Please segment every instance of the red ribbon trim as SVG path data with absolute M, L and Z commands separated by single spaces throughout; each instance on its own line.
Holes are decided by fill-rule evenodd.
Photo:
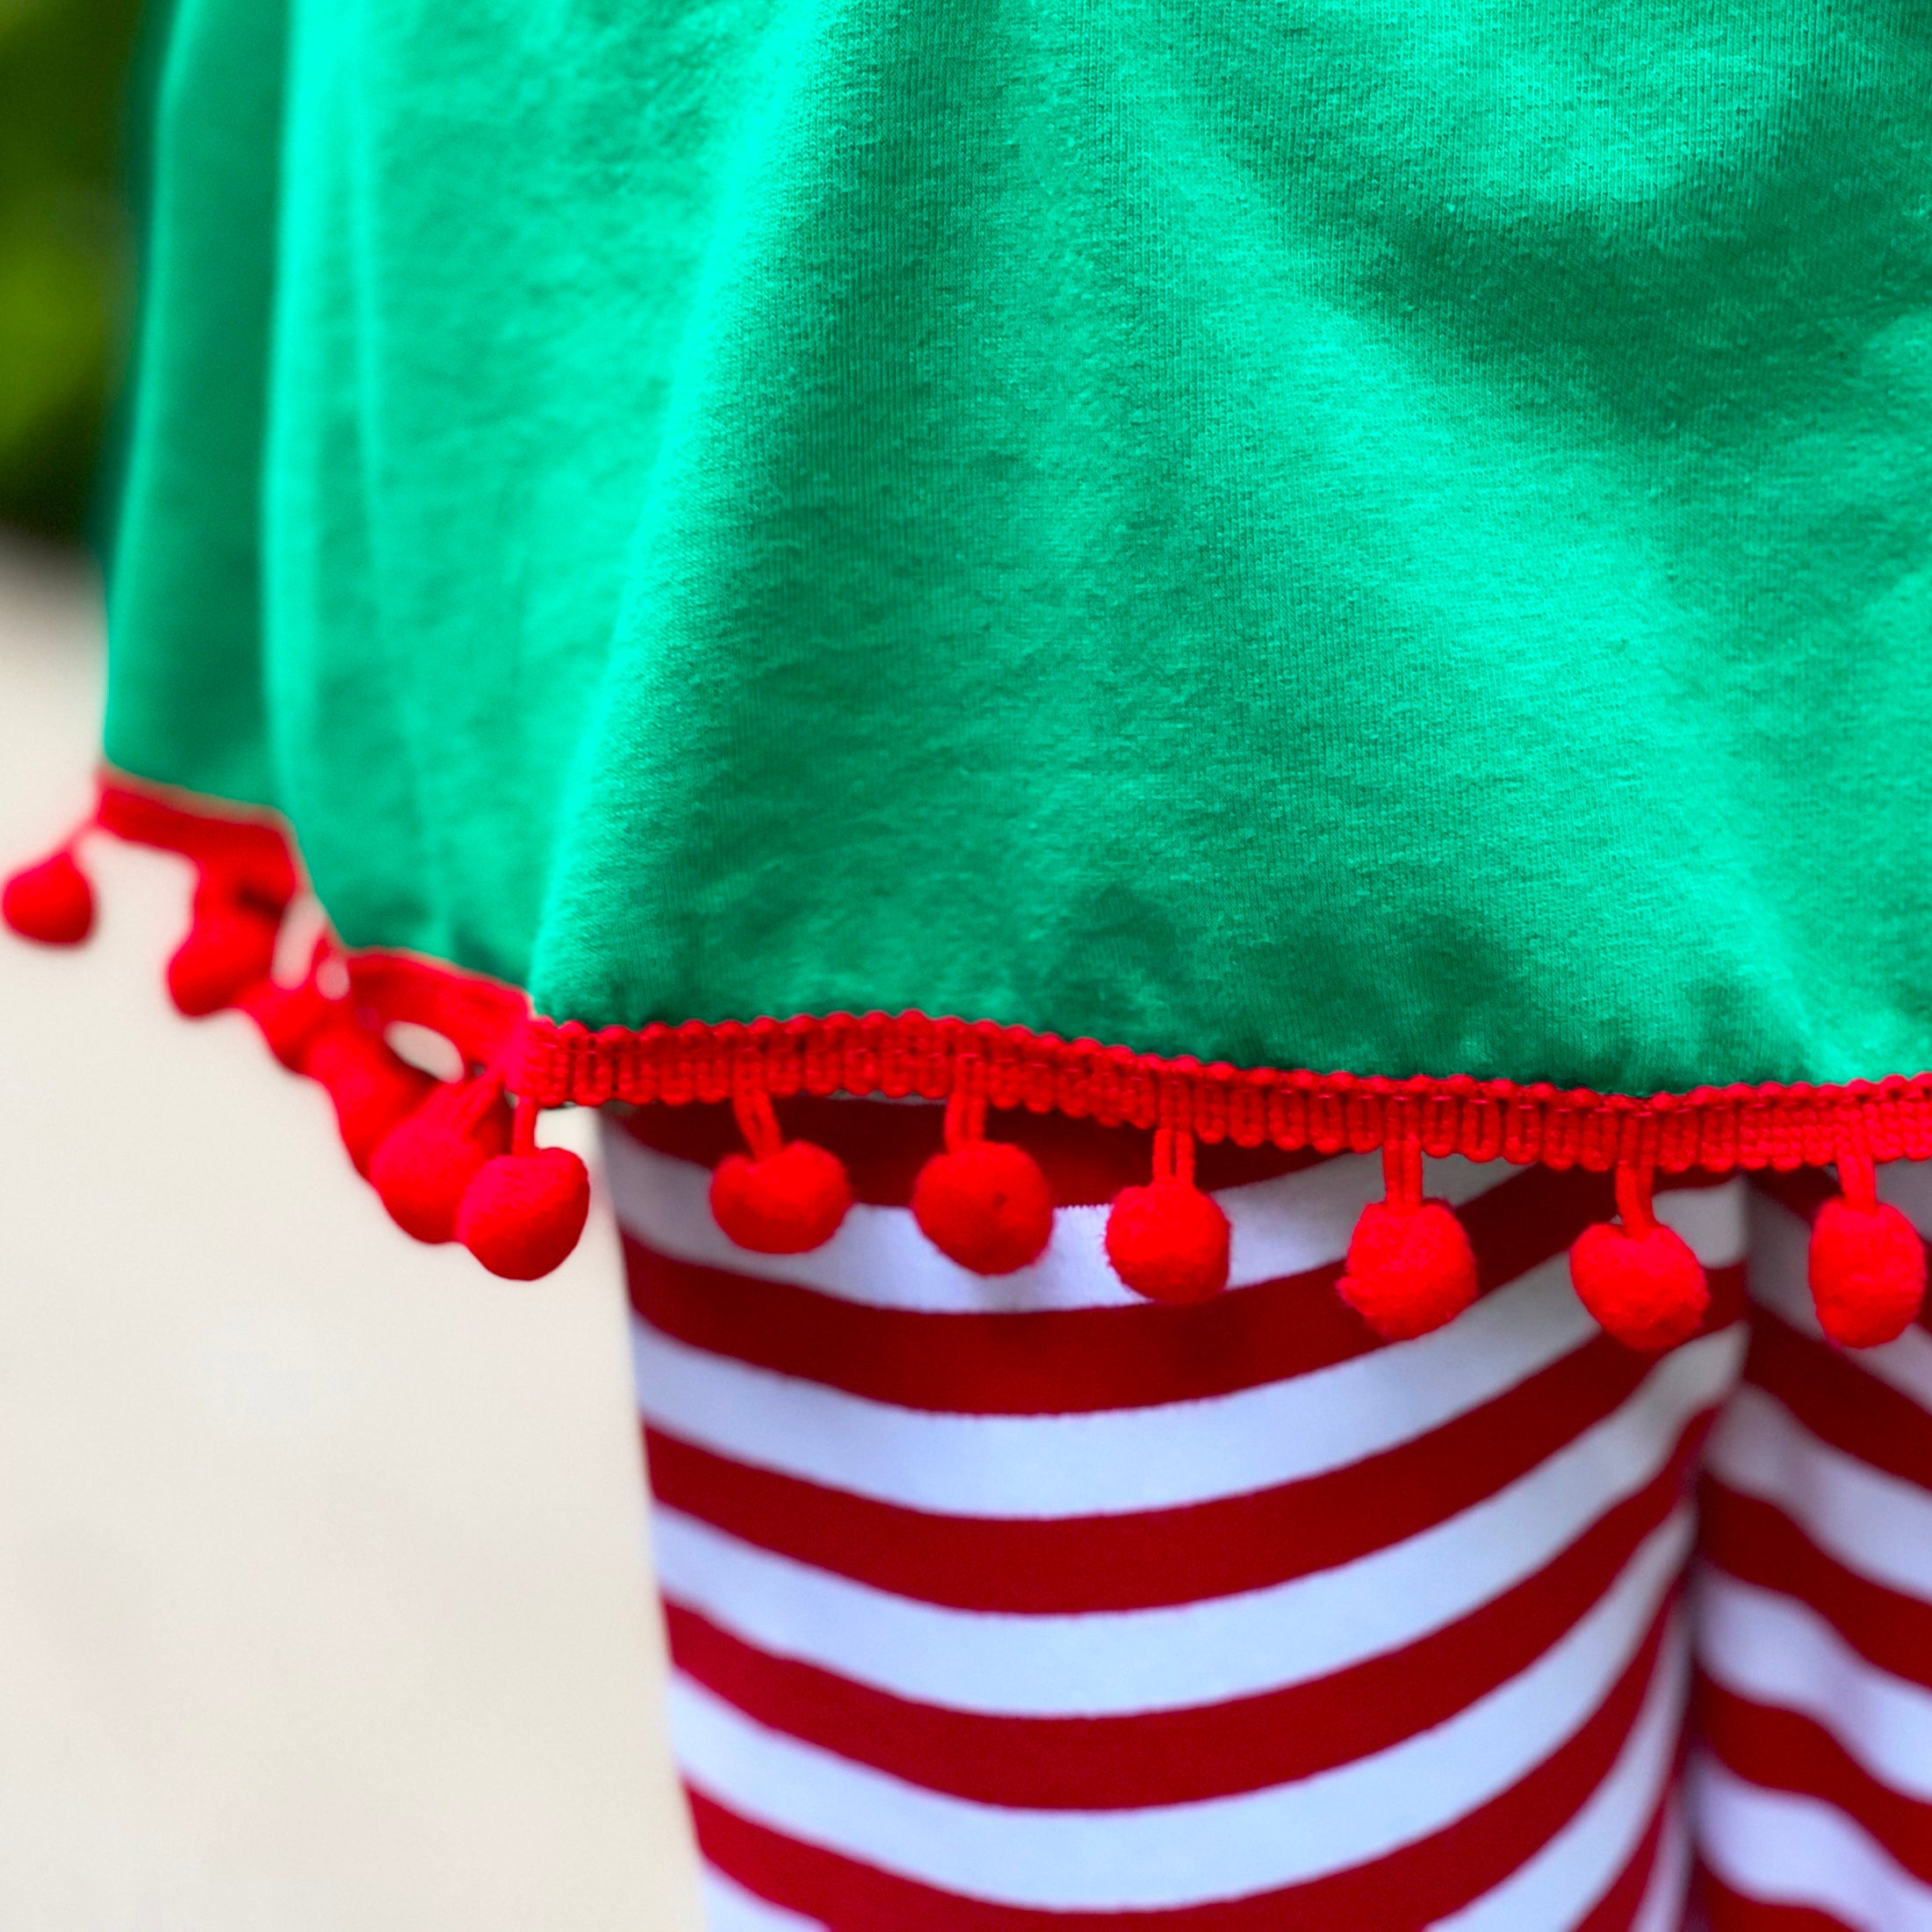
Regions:
M 1790 1169 L 1833 1164 L 1848 1116 L 1862 1126 L 1875 1161 L 1932 1158 L 1932 1073 L 1839 1085 L 1741 1085 L 1640 1097 L 1469 1077 L 1394 1078 L 1210 1064 L 1054 1037 L 1022 1027 L 906 1013 L 602 1028 L 526 1018 L 505 1067 L 510 1086 L 542 1106 L 723 1102 L 748 1083 L 778 1099 L 798 1094 L 949 1099 L 962 1060 L 991 1104 L 1139 1128 L 1184 1127 L 1202 1143 L 1369 1154 L 1412 1128 L 1425 1155 L 1605 1171 L 1615 1167 L 1630 1129 L 1649 1125 L 1660 1171 Z

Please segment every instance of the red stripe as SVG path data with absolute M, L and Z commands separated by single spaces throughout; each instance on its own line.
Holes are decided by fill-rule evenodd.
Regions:
M 1810 1604 L 1850 1647 L 1878 1668 L 1913 1683 L 1932 1690 L 1932 1605 L 1878 1584 L 1838 1562 L 1817 1546 L 1777 1506 L 1734 1492 L 1713 1481 L 1706 1483 L 1702 1505 L 1701 1555 L 1738 1579 Z
M 928 1313 L 866 1306 L 789 1284 L 752 1279 L 660 1255 L 627 1234 L 624 1245 L 632 1307 L 651 1327 L 688 1344 L 782 1374 L 911 1409 L 952 1413 L 1050 1414 L 1106 1411 L 1209 1397 L 1286 1379 L 1370 1352 L 1377 1344 L 1364 1323 L 1333 1292 L 1339 1265 L 1251 1287 L 1195 1307 L 1139 1306 L 978 1314 Z
M 1441 1831 L 1366 1864 L 1269 1893 L 1163 1911 L 1052 1912 L 993 1904 L 946 1892 L 755 1824 L 698 1791 L 689 1793 L 698 1842 L 705 1857 L 753 1893 L 845 1932 L 1336 1932 L 1356 1928 L 1408 1932 L 1484 1894 L 1509 1876 L 1573 1817 L 1601 1783 L 1625 1742 L 1648 1684 L 1669 1607 L 1668 1602 L 1637 1654 L 1599 1708 L 1566 1743 L 1517 1784 Z
M 1779 1400 L 1809 1431 L 1863 1463 L 1920 1488 L 1932 1487 L 1932 1416 L 1908 1396 L 1864 1370 L 1842 1351 L 1810 1338 L 1762 1306 L 1754 1309 L 1754 1327 L 1744 1377 Z
M 1712 1932 L 1859 1932 L 1857 1928 L 1832 1915 L 1810 1907 L 1759 1901 L 1733 1890 L 1706 1868 L 1698 1872 L 1695 1892 Z
M 1043 1614 L 1124 1610 L 1193 1602 L 1266 1586 L 1344 1562 L 1403 1540 L 1492 1496 L 1628 1399 L 1654 1365 L 1601 1337 L 1488 1403 L 1426 1434 L 1342 1468 L 1255 1492 L 1173 1508 L 1107 1515 L 1010 1519 L 945 1515 L 885 1503 L 739 1462 L 652 1428 L 645 1431 L 649 1478 L 657 1499 L 758 1546 L 906 1597 L 970 1610 Z
M 1691 1430 L 1670 1466 L 1643 1491 L 1614 1507 L 1547 1567 L 1469 1615 L 1404 1647 L 1311 1682 L 1215 1705 L 1094 1719 L 1029 1719 L 962 1712 L 900 1698 L 816 1667 L 758 1649 L 674 1602 L 666 1605 L 672 1656 L 680 1669 L 763 1725 L 923 1787 L 985 1803 L 1041 1809 L 1121 1809 L 1175 1804 L 1282 1784 L 1367 1755 L 1446 1720 L 1530 1665 L 1573 1626 L 1614 1581 L 1637 1546 L 1680 1501 L 1695 1442 Z
M 1646 1900 L 1646 1895 L 1657 1865 L 1666 1821 L 1670 1813 L 1672 1792 L 1668 1786 L 1643 1836 L 1624 1870 L 1596 1907 L 1572 1928 L 1572 1932 L 1629 1932 Z
M 1698 1683 L 1695 1709 L 1703 1743 L 1742 1778 L 1757 1786 L 1815 1799 L 1856 1822 L 1901 1866 L 1922 1882 L 1932 1880 L 1932 1806 L 1894 1791 L 1861 1765 L 1830 1732 L 1807 1716 L 1744 1699 L 1706 1676 Z
M 651 1326 L 687 1344 L 773 1371 L 910 1408 L 958 1413 L 1063 1413 L 1097 1411 L 1198 1399 L 1311 1373 L 1382 1346 L 1333 1291 L 1341 1263 L 1242 1289 L 1195 1307 L 1138 1306 L 977 1314 L 938 1313 L 875 1308 L 799 1287 L 680 1261 L 655 1251 L 642 1234 L 627 1234 L 624 1248 L 632 1306 Z M 1600 1177 L 1535 1170 L 1517 1175 L 1459 1210 L 1476 1251 L 1482 1290 L 1499 1288 L 1565 1251 L 1582 1229 L 1609 1210 L 1608 1184 Z M 1713 1270 L 1713 1323 L 1719 1325 L 1741 1304 L 1741 1271 Z

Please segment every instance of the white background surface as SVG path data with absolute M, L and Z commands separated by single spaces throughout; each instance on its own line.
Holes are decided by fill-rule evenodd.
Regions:
M 573 1261 L 540 1284 L 496 1282 L 458 1251 L 422 1249 L 393 1229 L 342 1154 L 322 1092 L 279 1071 L 238 1015 L 183 1022 L 167 1005 L 161 970 L 186 918 L 185 864 L 93 838 L 84 852 L 101 912 L 95 940 L 78 952 L 32 948 L 0 931 L 0 1925 L 32 1932 L 687 1932 L 697 1923 L 686 1825 L 662 1741 L 660 1628 L 650 1601 L 618 1271 L 602 1205 Z M 100 656 L 91 584 L 65 562 L 0 546 L 0 872 L 51 847 L 86 806 L 96 752 Z

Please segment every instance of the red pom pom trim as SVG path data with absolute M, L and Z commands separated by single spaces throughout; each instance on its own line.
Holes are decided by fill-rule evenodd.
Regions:
M 190 931 L 168 963 L 165 978 L 172 1002 L 184 1017 L 200 1018 L 237 1004 L 244 994 L 270 979 L 280 918 L 243 901 L 232 901 L 218 891 L 205 891 L 197 895 L 194 919 Z
M 1842 1194 L 1825 1203 L 1813 1221 L 1808 1256 L 1809 1282 L 1820 1329 L 1832 1340 L 1849 1347 L 1867 1347 L 1895 1340 L 1918 1316 L 1924 1299 L 1927 1274 L 1926 1245 L 1901 1211 L 1878 1200 L 1873 1163 L 1849 1124 L 1838 1164 Z
M 255 1021 L 273 1056 L 289 1071 L 301 1071 L 311 1045 L 334 1017 L 335 1009 L 316 984 L 316 972 L 329 956 L 326 941 L 318 941 L 306 977 L 297 985 L 290 986 L 265 978 L 243 994 L 236 1003 Z
M 1358 1221 L 1337 1290 L 1381 1337 L 1389 1342 L 1413 1339 L 1445 1324 L 1469 1307 L 1477 1295 L 1477 1265 L 1466 1231 L 1446 1202 L 1423 1198 L 1423 1157 L 1419 1143 L 1412 1135 L 1383 1145 L 1385 1200 L 1366 1205 Z
M 368 1179 L 376 1152 L 392 1131 L 422 1106 L 433 1084 L 428 1076 L 400 1060 L 377 1034 L 357 1024 L 351 1014 L 339 1013 L 311 1038 L 300 1070 L 325 1088 L 335 1109 L 339 1135 L 357 1171 Z
M 1708 1286 L 1701 1263 L 1679 1235 L 1654 1219 L 1651 1169 L 1640 1157 L 1618 1166 L 1616 1182 L 1619 1222 L 1587 1228 L 1571 1248 L 1570 1268 L 1573 1287 L 1589 1312 L 1609 1335 L 1636 1351 L 1654 1353 L 1679 1344 L 1698 1330 L 1711 1305 Z
M 716 1223 L 734 1244 L 753 1252 L 789 1255 L 814 1250 L 829 1240 L 841 1224 L 853 1200 L 849 1177 L 835 1155 L 811 1142 L 784 1141 L 768 1096 L 749 1092 L 737 1099 L 738 1121 L 752 1151 L 728 1157 L 715 1171 L 709 1196 Z
M 574 1251 L 587 1222 L 590 1200 L 589 1176 L 584 1163 L 573 1151 L 556 1147 L 537 1149 L 531 1138 L 535 1110 L 519 1104 L 513 1151 L 484 1163 L 473 1175 L 462 1198 L 457 1229 L 463 1244 L 488 1272 L 505 1279 L 530 1281 L 551 1272 Z
M 396 1126 L 382 1140 L 370 1164 L 369 1176 L 392 1219 L 415 1239 L 433 1244 L 454 1238 L 465 1192 L 483 1164 L 509 1151 L 512 1117 L 494 1075 L 476 1078 L 439 1085 L 416 1111 Z
M 0 917 L 19 936 L 45 945 L 70 946 L 83 942 L 92 931 L 96 905 L 91 886 L 68 846 L 12 875 L 0 891 Z
M 1110 1265 L 1125 1287 L 1148 1299 L 1173 1305 L 1190 1305 L 1211 1300 L 1226 1287 L 1229 1273 L 1230 1229 L 1225 1213 L 1214 1200 L 1193 1185 L 1193 1136 L 1184 1129 L 1164 1128 L 1156 1131 L 1153 1151 L 1154 1178 L 1149 1186 L 1126 1188 L 1115 1200 L 1105 1225 L 1104 1245 Z
M 928 1240 L 951 1260 L 974 1272 L 990 1277 L 1009 1274 L 1036 1261 L 1051 1240 L 1055 1205 L 1047 1179 L 1033 1155 L 1013 1143 L 989 1142 L 984 1138 L 984 1099 L 969 1085 L 955 1090 L 947 1110 L 944 1150 L 926 1162 L 917 1178 L 912 1199 L 913 1218 Z
M 1036 1261 L 1051 1241 L 1054 1206 L 1047 1180 L 1036 1159 L 1013 1143 L 980 1141 L 932 1157 L 919 1174 L 912 1200 L 913 1218 L 933 1244 L 958 1265 L 983 1276 L 1005 1276 Z

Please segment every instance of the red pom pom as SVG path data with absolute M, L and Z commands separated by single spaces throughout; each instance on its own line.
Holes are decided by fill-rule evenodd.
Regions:
M 1036 1260 L 1047 1246 L 1052 1234 L 1054 1207 L 1050 1188 L 1035 1158 L 1013 1143 L 980 1140 L 935 1155 L 925 1164 L 917 1178 L 912 1200 L 913 1218 L 928 1240 L 951 1260 L 975 1272 L 988 1276 L 1007 1274 Z
M 277 939 L 277 924 L 266 915 L 240 906 L 217 905 L 198 910 L 190 933 L 168 962 L 167 983 L 174 1006 L 184 1017 L 201 1017 L 232 1005 L 242 992 L 270 977 Z
M 64 849 L 11 876 L 0 893 L 0 916 L 19 936 L 51 946 L 80 944 L 90 933 L 96 913 L 91 885 L 71 854 Z
M 422 1107 L 384 1136 L 371 1162 L 369 1176 L 392 1219 L 414 1238 L 429 1244 L 446 1242 L 456 1235 L 460 1208 L 471 1181 L 486 1162 L 508 1151 L 510 1135 L 509 1112 L 499 1099 L 479 1108 L 475 1093 L 464 1083 L 450 1083 L 433 1092 Z
M 1339 1294 L 1384 1340 L 1395 1341 L 1415 1338 L 1452 1321 L 1474 1301 L 1478 1286 L 1474 1258 L 1465 1229 L 1447 1204 L 1431 1200 L 1409 1208 L 1384 1200 L 1367 1204 L 1359 1219 L 1349 1246 L 1345 1272 L 1337 1284 Z
M 569 1256 L 580 1238 L 588 1216 L 590 1198 L 588 1173 L 580 1157 L 567 1150 L 551 1147 L 521 1155 L 505 1155 L 488 1160 L 477 1170 L 463 1196 L 457 1229 L 464 1245 L 487 1270 L 501 1277 L 525 1281 L 548 1273 Z
M 386 1046 L 349 1021 L 329 1026 L 314 1037 L 303 1057 L 301 1071 L 325 1086 L 335 1106 L 341 1136 L 357 1172 L 367 1178 L 373 1156 L 386 1135 L 422 1104 L 432 1084 L 428 1076 L 401 1061 Z
M 1826 1202 L 1813 1222 L 1809 1253 L 1809 1281 L 1820 1324 L 1829 1337 L 1847 1346 L 1864 1347 L 1894 1340 L 1918 1315 L 1927 1282 L 1924 1243 L 1906 1216 L 1896 1208 L 1880 1202 L 1865 1208 L 1838 1196 Z
M 828 1241 L 841 1223 L 852 1200 L 849 1179 L 842 1163 L 827 1150 L 809 1142 L 791 1140 L 761 1159 L 735 1153 L 723 1161 L 714 1173 L 710 1193 L 711 1210 L 719 1227 L 735 1244 L 755 1253 L 788 1254 L 811 1251 Z
M 1227 1286 L 1229 1260 L 1229 1227 L 1224 1212 L 1208 1194 L 1184 1182 L 1169 1179 L 1125 1188 L 1115 1199 L 1105 1228 L 1105 1247 L 1110 1264 L 1125 1287 L 1150 1299 L 1173 1304 L 1198 1303 L 1212 1298 Z
M 239 1002 L 257 1026 L 272 1055 L 285 1069 L 301 1070 L 312 1042 L 334 1017 L 334 1006 L 311 981 L 290 987 L 263 979 Z
M 1575 1290 L 1587 1309 L 1606 1332 L 1633 1349 L 1652 1353 L 1676 1345 L 1698 1330 L 1710 1305 L 1703 1265 L 1680 1236 L 1660 1223 L 1640 1236 L 1633 1236 L 1619 1223 L 1603 1223 L 1587 1228 L 1570 1249 L 1570 1272 Z

